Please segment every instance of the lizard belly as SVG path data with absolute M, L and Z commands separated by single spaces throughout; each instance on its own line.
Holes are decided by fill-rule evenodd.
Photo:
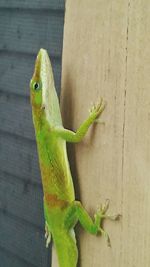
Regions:
M 47 134 L 44 139 L 44 141 L 43 138 L 38 142 L 38 146 L 40 162 L 40 166 L 42 178 L 43 188 L 44 193 L 48 193 L 52 195 L 56 195 L 58 199 L 66 200 L 69 201 L 73 201 L 74 199 L 74 191 L 71 173 L 67 155 L 66 147 L 66 143 L 64 140 L 53 137 L 52 135 L 48 138 Z

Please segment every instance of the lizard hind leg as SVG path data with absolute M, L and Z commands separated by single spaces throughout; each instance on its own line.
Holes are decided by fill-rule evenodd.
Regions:
M 103 220 L 106 219 L 116 220 L 119 219 L 120 215 L 116 215 L 112 216 L 106 214 L 107 211 L 109 207 L 109 201 L 107 200 L 105 204 L 106 205 L 101 206 L 94 215 L 94 220 L 91 219 L 91 218 L 87 212 L 79 201 L 74 201 L 70 207 L 69 207 L 67 215 L 66 216 L 65 225 L 69 230 L 69 227 L 74 227 L 74 226 L 78 220 L 79 221 L 83 228 L 88 232 L 94 235 L 102 234 L 106 239 L 107 241 L 108 246 L 110 246 L 110 239 L 108 234 L 102 227 Z

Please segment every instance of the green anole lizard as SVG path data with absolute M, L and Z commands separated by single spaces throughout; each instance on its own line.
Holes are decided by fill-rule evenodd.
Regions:
M 36 59 L 34 73 L 30 83 L 30 92 L 33 118 L 39 158 L 42 179 L 44 198 L 44 210 L 46 226 L 47 247 L 49 245 L 51 234 L 56 250 L 60 267 L 77 267 L 78 253 L 74 231 L 74 227 L 78 221 L 86 231 L 94 235 L 101 234 L 105 236 L 109 246 L 110 244 L 110 240 L 107 232 L 103 230 L 102 225 L 103 218 L 118 219 L 119 215 L 113 216 L 105 215 L 109 204 L 107 200 L 105 205 L 101 206 L 94 215 L 94 220 L 92 220 L 80 202 L 75 200 L 74 188 L 66 151 L 66 142 L 80 142 L 85 135 L 90 126 L 102 113 L 105 107 L 104 101 L 100 100 L 98 104 L 92 107 L 89 117 L 84 121 L 76 132 L 68 130 L 63 127 L 57 94 L 55 88 L 52 69 L 49 57 L 46 50 L 40 49 Z

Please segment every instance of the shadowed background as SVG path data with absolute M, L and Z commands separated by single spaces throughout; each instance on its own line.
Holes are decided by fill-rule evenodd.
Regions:
M 49 250 L 45 249 L 43 208 L 42 199 L 42 189 L 33 127 L 32 123 L 31 110 L 29 99 L 29 82 L 33 72 L 35 58 L 38 51 L 41 47 L 47 49 L 51 57 L 58 95 L 60 91 L 61 59 L 62 50 L 64 15 L 64 0 L 39 0 L 25 1 L 15 0 L 1 0 L 0 3 L 0 267 L 41 267 L 50 266 L 50 259 Z

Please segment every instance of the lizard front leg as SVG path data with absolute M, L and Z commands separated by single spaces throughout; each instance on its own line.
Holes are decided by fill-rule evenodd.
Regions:
M 101 98 L 99 102 L 97 105 L 93 105 L 93 107 L 91 108 L 89 117 L 84 121 L 76 132 L 71 131 L 63 128 L 64 127 L 58 127 L 54 128 L 54 132 L 60 137 L 67 141 L 68 142 L 80 142 L 83 138 L 87 132 L 90 125 L 96 121 L 97 119 L 102 113 L 105 108 L 105 104 Z

